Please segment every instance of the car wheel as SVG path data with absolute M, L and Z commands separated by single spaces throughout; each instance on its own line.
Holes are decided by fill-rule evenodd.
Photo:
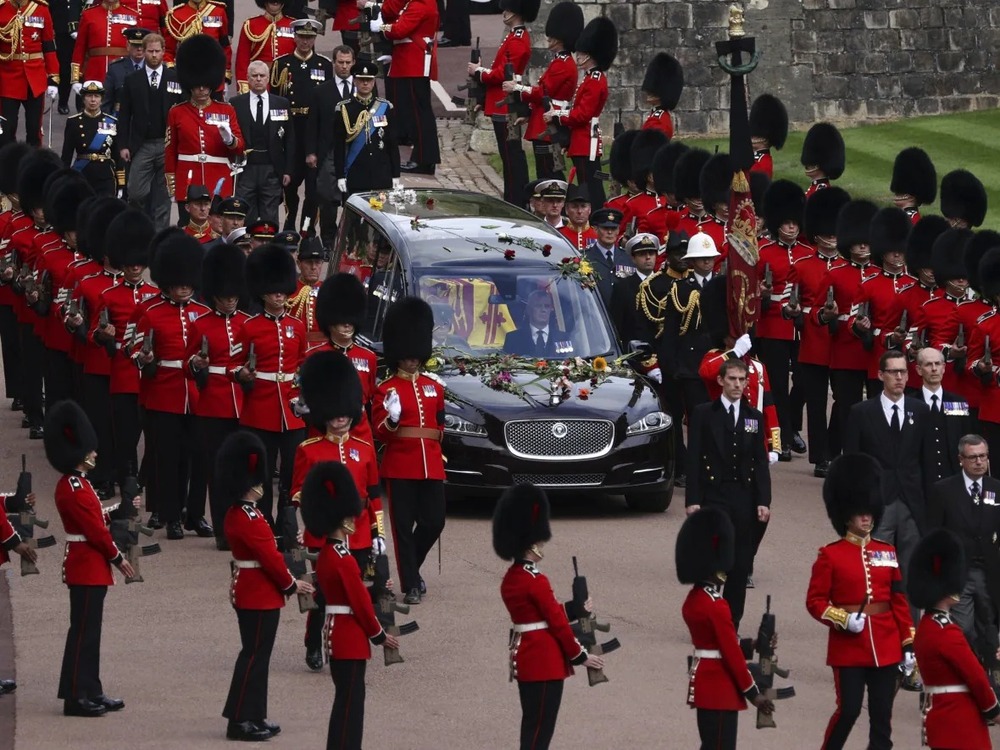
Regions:
M 651 492 L 631 492 L 625 494 L 626 504 L 630 510 L 643 513 L 661 513 L 666 511 L 671 504 L 673 493 L 673 486 L 672 482 L 667 488 Z

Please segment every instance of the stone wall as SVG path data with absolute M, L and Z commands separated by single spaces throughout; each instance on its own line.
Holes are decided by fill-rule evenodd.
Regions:
M 996 107 L 1000 96 L 1000 73 L 996 68 L 1000 45 L 1000 4 L 995 0 L 751 0 L 744 2 L 747 34 L 755 37 L 763 58 L 750 80 L 751 96 L 767 91 L 782 98 L 793 123 L 804 126 L 821 119 L 849 123 Z M 679 134 L 724 132 L 728 126 L 728 79 L 718 66 L 713 44 L 726 38 L 730 2 L 723 0 L 577 0 L 588 20 L 600 14 L 612 18 L 620 32 L 620 52 L 609 74 L 610 97 L 605 110 L 604 132 L 608 134 L 619 109 L 628 128 L 639 124 L 646 108 L 639 90 L 647 63 L 658 50 L 668 51 L 684 64 L 686 86 L 675 115 Z M 541 12 L 531 31 L 536 50 L 528 76 L 535 81 L 549 58 L 544 49 L 544 21 L 554 0 L 543 0 Z

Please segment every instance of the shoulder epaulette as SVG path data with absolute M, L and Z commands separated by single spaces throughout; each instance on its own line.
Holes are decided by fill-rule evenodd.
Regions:
M 371 447 L 373 447 L 371 443 L 367 441 L 357 437 L 351 434 L 351 438 L 356 441 L 364 445 Z
M 937 612 L 932 615 L 933 621 L 942 627 L 946 626 L 952 622 L 950 618 L 946 613 Z
M 260 517 L 261 517 L 259 512 L 254 505 L 247 503 L 241 505 L 242 509 L 251 520 L 255 520 Z
M 596 79 L 600 79 L 604 75 L 603 72 L 595 68 L 588 73 L 588 77 Z
M 75 114 L 70 115 L 69 119 L 81 118 L 83 114 L 84 113 L 80 112 Z
M 342 100 L 335 105 L 335 112 L 339 113 L 342 109 L 345 100 Z
M 312 437 L 314 438 L 309 438 L 302 442 L 299 446 L 304 446 L 314 444 L 324 439 L 321 437 Z
M 917 282 L 911 282 L 899 288 L 897 293 L 900 293 L 909 289 L 913 287 L 916 283 Z
M 989 310 L 977 319 L 977 323 L 981 323 L 987 320 L 993 316 L 998 312 L 995 310 Z
M 518 28 L 513 31 L 513 35 L 515 38 L 519 38 L 523 36 L 526 32 L 526 30 L 522 27 Z
M 83 484 L 80 478 L 75 476 L 69 476 L 69 483 L 70 487 L 74 490 L 79 490 L 83 489 Z
M 332 62 L 331 58 L 319 53 L 315 53 L 315 56 L 320 59 L 325 60 L 331 63 L 332 65 Z
M 533 577 L 537 576 L 539 572 L 536 566 L 532 563 L 528 562 L 523 565 L 523 569 Z
M 716 586 L 709 584 L 702 586 L 702 590 L 711 597 L 713 601 L 717 601 L 722 598 L 722 594 Z

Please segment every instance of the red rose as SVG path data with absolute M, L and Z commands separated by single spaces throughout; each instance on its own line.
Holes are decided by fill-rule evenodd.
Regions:
M 573 262 L 576 264 L 580 264 L 582 259 L 579 257 L 577 257 L 573 259 Z
M 515 251 L 512 249 L 508 249 L 504 251 L 504 258 L 509 261 L 515 259 L 516 255 Z
M 433 198 L 428 198 L 425 204 L 428 209 L 433 210 L 434 208 L 435 202 Z
M 565 259 L 564 257 L 561 261 L 562 264 L 567 264 L 571 262 L 571 258 L 567 257 Z
M 542 252 L 543 257 L 549 257 L 551 254 L 551 246 L 547 245 L 542 248 L 541 254 Z

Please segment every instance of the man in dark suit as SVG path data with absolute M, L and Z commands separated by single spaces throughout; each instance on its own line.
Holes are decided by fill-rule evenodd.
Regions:
M 954 532 L 962 540 L 968 565 L 968 575 L 960 600 L 950 611 L 984 664 L 992 664 L 998 648 L 996 603 L 1000 601 L 1000 557 L 995 541 L 1000 530 L 1000 481 L 987 475 L 989 464 L 989 446 L 980 435 L 969 434 L 961 437 L 958 443 L 957 458 L 962 467 L 959 473 L 934 484 L 928 496 L 928 529 L 943 527 Z
M 736 532 L 735 564 L 728 574 L 723 595 L 730 605 L 734 624 L 738 628 L 744 611 L 747 579 L 753 566 L 755 530 L 758 522 L 765 523 L 770 519 L 771 489 L 769 462 L 765 441 L 765 423 L 763 414 L 743 399 L 748 377 L 748 367 L 741 359 L 729 359 L 721 365 L 717 381 L 723 390 L 720 399 L 699 405 L 692 413 L 689 427 L 687 461 L 686 511 L 689 515 L 704 506 L 718 506 L 730 516 Z
M 591 213 L 590 221 L 597 233 L 597 240 L 586 248 L 583 254 L 584 258 L 592 264 L 597 278 L 598 290 L 606 306 L 610 306 L 614 286 L 622 282 L 634 273 L 635 267 L 629 255 L 618 243 L 618 235 L 623 215 L 617 209 L 603 208 Z
M 163 64 L 164 40 L 159 33 L 151 33 L 143 37 L 144 63 L 141 69 L 128 75 L 121 90 L 116 141 L 123 161 L 130 164 L 127 187 L 130 204 L 150 214 L 158 231 L 168 227 L 171 207 L 171 198 L 167 190 L 164 168 L 164 155 L 167 113 L 172 106 L 181 101 L 181 88 L 174 68 Z
M 247 71 L 249 92 L 232 98 L 230 102 L 236 111 L 238 124 L 246 139 L 246 162 L 236 182 L 235 195 L 248 203 L 248 218 L 252 221 L 258 218 L 277 224 L 283 188 L 292 182 L 287 160 L 295 153 L 294 131 L 290 119 L 290 104 L 288 99 L 268 92 L 267 88 L 270 74 L 267 64 L 259 60 L 249 63 Z
M 143 39 L 150 32 L 146 29 L 140 28 L 128 28 L 122 32 L 127 41 L 127 54 L 109 65 L 104 81 L 104 99 L 102 103 L 102 109 L 105 113 L 117 116 L 120 105 L 121 90 L 128 75 L 141 69 L 144 64 L 145 54 L 143 48 Z
M 648 326 L 641 323 L 636 301 L 641 283 L 654 272 L 660 245 L 654 234 L 642 233 L 636 235 L 626 243 L 625 250 L 635 266 L 636 272 L 621 280 L 613 288 L 609 310 L 614 325 L 622 348 L 627 350 L 629 341 L 644 338 L 648 331 Z
M 534 290 L 528 299 L 524 325 L 507 334 L 504 343 L 504 353 L 516 354 L 529 357 L 544 358 L 554 357 L 563 358 L 573 356 L 574 350 L 570 335 L 556 326 L 553 319 L 554 303 L 549 294 L 542 290 Z
M 960 461 L 955 449 L 962 437 L 974 431 L 974 423 L 968 403 L 963 396 L 942 389 L 942 379 L 946 365 L 943 354 L 940 350 L 928 347 L 919 351 L 916 364 L 917 370 L 923 381 L 921 388 L 910 394 L 925 403 L 930 410 L 929 429 L 925 445 L 924 464 L 928 489 L 941 480 L 953 476 L 961 470 Z

